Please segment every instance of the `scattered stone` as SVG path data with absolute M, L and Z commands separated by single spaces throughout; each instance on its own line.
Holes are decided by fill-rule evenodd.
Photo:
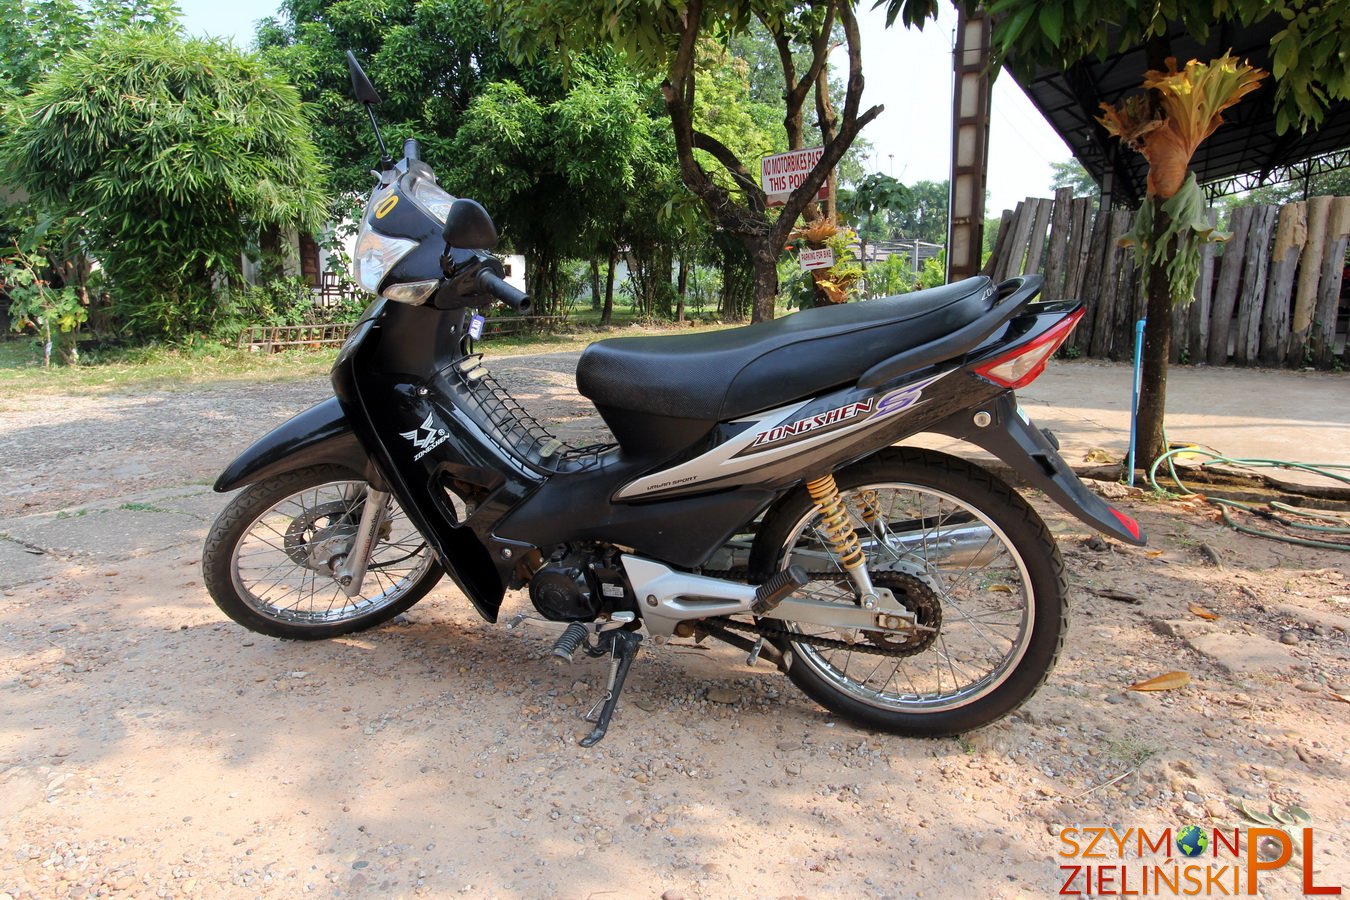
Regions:
M 1288 630 L 1281 633 L 1279 640 L 1281 644 L 1290 645 L 1300 644 L 1301 638 L 1297 631 L 1293 630 Z
M 737 703 L 740 698 L 739 693 L 730 689 L 719 687 L 711 687 L 707 693 L 707 699 L 712 702 L 729 705 Z
M 1209 658 L 1231 675 L 1238 676 L 1268 674 L 1291 671 L 1296 662 L 1279 644 L 1256 635 L 1238 635 L 1226 633 L 1208 633 L 1186 638 L 1187 644 L 1197 652 Z
M 1310 693 L 1316 693 L 1321 692 L 1322 686 L 1313 682 L 1304 681 L 1296 684 L 1295 686 L 1298 690 Z
M 1101 552 L 1108 550 L 1109 546 L 1105 540 L 1101 536 L 1094 534 L 1089 537 L 1084 543 L 1087 548 L 1094 551 Z
M 1289 603 L 1282 603 L 1275 606 L 1275 611 L 1282 615 L 1310 625 L 1321 625 L 1329 629 L 1339 630 L 1350 635 L 1350 617 L 1328 611 L 1313 609 L 1309 609 Z
M 1171 637 L 1185 640 L 1194 637 L 1214 632 L 1217 628 L 1213 623 L 1199 619 L 1154 619 L 1150 624 L 1155 633 L 1167 637 Z
M 685 896 L 682 892 L 675 890 L 666 890 L 661 896 L 661 900 L 685 900 Z

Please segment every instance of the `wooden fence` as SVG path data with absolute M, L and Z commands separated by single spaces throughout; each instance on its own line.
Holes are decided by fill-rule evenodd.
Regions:
M 1257 205 L 1236 208 L 1227 227 L 1232 236 L 1224 245 L 1206 245 L 1192 303 L 1173 311 L 1172 362 L 1325 368 L 1350 365 L 1350 345 L 1341 322 L 1350 312 L 1344 275 L 1350 227 L 1350 197 L 1318 197 L 1281 206 Z M 1045 299 L 1083 298 L 1088 308 L 1070 344 L 1080 353 L 1094 358 L 1129 359 L 1133 350 L 1133 323 L 1144 316 L 1141 277 L 1132 250 L 1118 247 L 1116 241 L 1133 227 L 1133 211 L 1095 209 L 1095 202 L 1062 189 L 1051 199 L 1029 198 L 1002 215 L 994 250 L 983 271 L 998 280 L 1022 273 L 1042 273 L 1046 280 Z
M 238 338 L 238 346 L 242 349 L 253 349 L 268 353 L 297 348 L 317 349 L 324 347 L 340 346 L 352 328 L 352 323 L 336 324 L 281 326 L 251 326 L 242 330 Z

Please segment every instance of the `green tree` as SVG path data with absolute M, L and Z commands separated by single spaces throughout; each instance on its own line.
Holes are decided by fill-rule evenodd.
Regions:
M 72 0 L 0 0 L 0 89 L 19 94 L 26 93 L 32 84 L 67 55 L 85 46 L 101 30 L 121 30 L 135 26 L 170 28 L 175 26 L 181 12 L 172 0 L 97 0 L 80 4 Z
M 353 96 L 343 53 L 352 49 L 378 87 L 384 101 L 379 110 L 383 128 L 392 136 L 418 138 L 428 159 L 444 159 L 472 101 L 491 83 L 510 78 L 539 93 L 528 72 L 522 73 L 501 54 L 495 31 L 488 25 L 486 8 L 482 0 L 392 0 L 375 4 L 345 0 L 283 0 L 278 15 L 259 23 L 257 48 L 298 87 L 314 122 L 314 140 L 332 171 L 332 184 L 340 201 L 367 194 L 375 153 L 367 119 Z
M 945 179 L 941 181 L 920 181 L 910 187 L 908 200 L 892 217 L 892 228 L 898 237 L 945 245 L 947 239 L 949 208 L 950 182 Z
M 490 84 L 469 104 L 449 153 L 443 179 L 450 190 L 481 199 L 502 227 L 504 239 L 526 256 L 529 285 L 541 314 L 557 313 L 566 299 L 560 290 L 565 258 L 607 256 L 612 263 L 620 246 L 633 246 L 641 268 L 656 254 L 664 259 L 664 284 L 669 288 L 672 253 L 658 224 L 667 198 L 661 191 L 673 178 L 674 169 L 664 131 L 651 114 L 657 96 L 654 83 L 621 71 L 614 60 L 580 61 L 565 89 L 558 78 L 556 88 L 533 92 L 513 80 Z M 648 312 L 669 311 L 671 295 L 654 275 L 662 269 L 659 260 L 652 262 L 645 290 Z
M 1074 197 L 1089 197 L 1100 201 L 1100 188 L 1086 169 L 1075 157 L 1065 161 L 1051 163 L 1052 179 L 1050 186 L 1051 191 L 1066 188 L 1072 189 Z
M 12 109 L 32 90 L 33 84 L 71 52 L 88 44 L 100 32 L 143 26 L 174 29 L 180 12 L 171 0 L 101 0 L 80 4 L 70 0 L 0 0 L 0 109 Z M 11 260 L 22 259 L 29 269 L 16 271 L 15 279 L 32 274 L 30 297 L 40 300 L 37 308 L 46 308 L 53 297 L 79 304 L 80 312 L 58 317 L 65 326 L 50 332 L 44 357 L 69 362 L 75 358 L 75 328 L 90 319 L 91 298 L 89 288 L 92 266 L 80 214 L 61 216 L 14 188 L 12 179 L 6 178 L 0 193 L 0 241 L 13 245 Z M 35 315 L 14 315 L 16 325 L 29 327 L 39 324 Z M 9 126 L 0 116 L 0 141 Z M 45 316 L 46 327 L 53 317 Z
M 1141 396 L 1136 421 L 1140 458 L 1147 464 L 1166 451 L 1162 433 L 1171 332 L 1171 306 L 1177 296 L 1190 293 L 1192 285 L 1180 286 L 1179 279 L 1191 271 L 1195 238 L 1202 237 L 1201 222 L 1189 220 L 1195 197 L 1189 189 L 1172 194 L 1172 186 L 1183 187 L 1191 152 L 1178 153 L 1183 144 L 1192 147 L 1189 134 L 1166 149 L 1158 145 L 1159 136 L 1144 141 L 1146 129 L 1168 130 L 1166 103 L 1183 99 L 1187 73 L 1167 73 L 1171 51 L 1168 35 L 1177 28 L 1204 40 L 1217 25 L 1233 24 L 1271 27 L 1270 49 L 1277 133 L 1319 127 L 1330 104 L 1350 100 L 1350 67 L 1345 64 L 1346 33 L 1350 33 L 1350 0 L 1101 0 L 989 0 L 983 5 L 994 21 L 992 40 L 996 61 L 1008 60 L 1019 72 L 1029 74 L 1043 66 L 1066 68 L 1085 58 L 1143 45 L 1146 68 L 1159 74 L 1122 122 L 1121 134 L 1144 149 L 1150 160 L 1150 187 L 1141 216 L 1154 230 L 1151 237 L 1139 241 L 1140 250 L 1149 255 L 1146 283 L 1148 298 Z M 897 20 L 919 27 L 936 13 L 938 0 L 886 0 L 888 24 Z M 1191 97 L 1184 103 L 1202 114 L 1179 130 L 1201 135 L 1220 103 Z M 1162 204 L 1182 196 L 1186 210 L 1174 202 L 1170 213 Z M 977 0 L 960 0 L 970 10 Z
M 54 351 L 67 363 L 74 362 L 77 357 L 73 340 L 65 340 L 87 319 L 87 311 L 75 289 L 68 285 L 60 286 L 53 284 L 46 274 L 49 270 L 45 256 L 25 251 L 18 242 L 0 259 L 0 288 L 10 300 L 9 314 L 12 329 L 16 331 L 31 327 L 37 331 L 43 351 L 44 367 L 50 367 Z
M 86 49 L 70 52 L 6 114 L 6 135 L 0 154 L 8 178 L 57 217 L 81 217 L 89 243 L 112 283 L 124 323 L 133 335 L 176 338 L 210 329 L 220 316 L 216 287 L 239 276 L 241 254 L 259 228 L 269 226 L 318 227 L 324 210 L 323 176 L 296 91 L 255 57 L 218 42 L 184 38 L 163 30 L 135 27 L 120 32 L 104 31 Z
M 881 173 L 873 173 L 860 181 L 853 189 L 841 191 L 839 199 L 839 211 L 853 224 L 858 238 L 862 269 L 866 269 L 868 241 L 879 239 L 889 234 L 887 223 L 888 214 L 895 215 L 904 209 L 910 198 L 910 192 L 900 181 Z
M 615 46 L 636 64 L 660 78 L 683 183 L 702 202 L 715 226 L 736 237 L 751 257 L 756 278 L 754 319 L 772 318 L 778 283 L 777 260 L 798 218 L 807 211 L 862 128 L 883 110 L 880 105 L 862 109 L 862 43 L 851 0 L 811 0 L 791 3 L 646 0 L 616 6 L 606 0 L 559 3 L 554 0 L 529 0 L 494 4 L 507 48 L 519 56 L 551 55 L 566 62 L 601 45 Z M 707 40 L 722 42 L 745 31 L 752 20 L 758 20 L 773 38 L 779 57 L 784 90 L 783 127 L 789 149 L 803 148 L 819 140 L 824 154 L 777 215 L 767 211 L 765 194 L 758 182 L 755 161 L 744 159 L 695 124 L 700 77 L 699 52 Z M 828 63 L 836 21 L 842 28 L 849 69 L 842 111 L 835 107 L 828 90 Z M 713 159 L 735 188 L 713 174 L 696 153 L 701 150 Z M 814 100 L 818 138 L 808 126 L 805 111 L 808 100 Z M 808 67 L 799 68 L 793 51 L 807 48 Z

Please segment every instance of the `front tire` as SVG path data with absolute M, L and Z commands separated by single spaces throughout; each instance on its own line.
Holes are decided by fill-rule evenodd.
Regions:
M 361 631 L 380 625 L 410 608 L 433 588 L 444 574 L 432 550 L 393 500 L 372 552 L 360 595 L 349 598 L 332 577 L 332 562 L 348 549 L 369 486 L 357 475 L 339 466 L 315 466 L 264 479 L 243 489 L 220 514 L 207 537 L 202 561 L 205 584 L 215 603 L 229 618 L 253 631 L 281 639 L 318 640 Z
M 787 627 L 779 645 L 789 660 L 788 675 L 799 688 L 829 710 L 870 727 L 907 736 L 943 737 L 979 728 L 1010 714 L 1035 692 L 1054 668 L 1067 626 L 1066 579 L 1057 546 L 1041 518 L 1017 492 L 987 472 L 952 456 L 913 448 L 891 448 L 834 474 L 877 587 L 886 587 L 930 629 L 907 642 L 881 632 L 837 630 L 774 620 L 759 621 Z M 819 513 L 806 491 L 800 487 L 782 498 L 766 515 L 751 551 L 750 570 L 761 580 L 796 563 L 812 576 L 801 596 L 855 606 L 858 598 L 829 544 L 818 531 Z

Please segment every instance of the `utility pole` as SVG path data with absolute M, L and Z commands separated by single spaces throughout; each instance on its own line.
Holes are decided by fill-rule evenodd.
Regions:
M 953 281 L 977 275 L 981 267 L 988 146 L 991 85 L 988 73 L 991 29 L 988 16 L 981 11 L 969 17 L 958 7 L 957 37 L 954 59 L 953 131 L 949 208 L 949 226 L 947 252 L 948 280 Z

